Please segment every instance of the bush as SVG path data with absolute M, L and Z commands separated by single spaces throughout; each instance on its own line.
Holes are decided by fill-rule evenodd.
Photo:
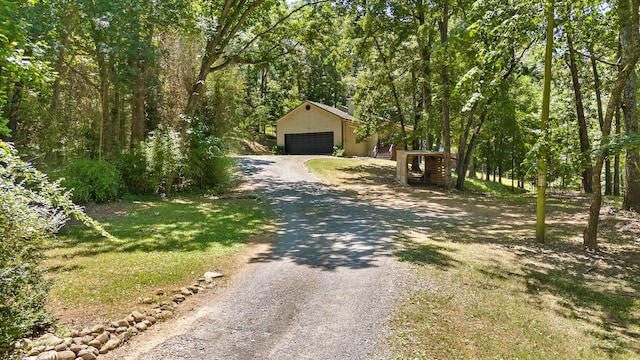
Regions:
M 332 155 L 338 157 L 344 157 L 345 155 L 345 150 L 343 146 L 338 145 L 334 145 L 333 147 L 333 151 Z
M 111 238 L 96 222 L 86 216 L 81 209 L 72 203 L 69 193 L 64 193 L 57 183 L 51 183 L 47 177 L 19 158 L 16 151 L 11 145 L 0 141 L 0 358 L 9 352 L 11 341 L 34 334 L 52 323 L 52 319 L 46 311 L 45 306 L 49 285 L 38 265 L 42 257 L 43 244 L 55 234 L 72 215 L 107 236 Z
M 62 184 L 69 189 L 73 189 L 73 200 L 80 203 L 86 203 L 90 202 L 101 203 L 118 199 L 122 188 L 122 182 L 120 174 L 116 167 L 103 160 L 84 159 L 71 160 L 65 167 L 63 171 L 64 177 Z
M 120 155 L 114 159 L 113 163 L 120 173 L 124 187 L 129 194 L 139 195 L 143 195 L 156 193 L 159 188 L 162 181 L 161 176 L 154 176 L 149 170 L 147 164 L 147 160 L 143 143 L 141 143 L 130 153 Z
M 223 191 L 231 182 L 231 168 L 234 164 L 233 160 L 224 154 L 224 146 L 222 140 L 212 136 L 206 136 L 204 131 L 193 131 L 191 138 L 191 148 L 189 154 L 189 177 L 193 185 L 202 189 L 211 189 L 215 191 Z
M 275 155 L 284 155 L 285 151 L 285 147 L 280 145 L 275 145 L 272 149 L 272 153 Z

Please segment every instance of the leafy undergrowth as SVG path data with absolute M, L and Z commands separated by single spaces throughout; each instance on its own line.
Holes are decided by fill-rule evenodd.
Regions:
M 97 319 L 113 319 L 141 306 L 140 300 L 149 296 L 158 301 L 164 299 L 154 294 L 159 290 L 169 291 L 190 284 L 208 270 L 217 270 L 225 272 L 250 238 L 264 231 L 267 224 L 267 205 L 255 199 L 240 199 L 226 200 L 195 196 L 185 196 L 166 200 L 144 200 L 91 206 L 86 210 L 90 215 L 103 223 L 105 228 L 118 239 L 111 241 L 98 237 L 78 224 L 70 223 L 61 230 L 57 238 L 49 247 L 44 265 L 54 282 L 48 307 L 65 322 L 85 322 Z
M 485 359 L 506 358 L 529 359 L 635 359 L 640 357 L 640 257 L 640 219 L 637 214 L 618 210 L 610 200 L 605 203 L 600 228 L 601 251 L 585 252 L 581 245 L 581 236 L 587 217 L 589 198 L 578 194 L 549 193 L 547 212 L 547 244 L 542 245 L 535 243 L 535 198 L 530 195 L 499 196 L 502 191 L 482 190 L 496 196 L 482 196 L 472 193 L 445 193 L 436 188 L 402 187 L 389 180 L 395 175 L 393 166 L 385 166 L 386 172 L 374 161 L 323 159 L 309 161 L 307 166 L 323 179 L 355 192 L 364 201 L 381 204 L 400 213 L 413 212 L 418 222 L 406 216 L 396 218 L 400 237 L 396 256 L 416 270 L 417 276 L 407 289 L 403 303 L 390 323 L 391 330 L 390 345 L 398 359 Z

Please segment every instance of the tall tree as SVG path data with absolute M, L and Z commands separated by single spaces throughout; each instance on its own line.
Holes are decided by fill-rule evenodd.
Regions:
M 637 63 L 640 56 L 640 47 L 638 43 L 639 20 L 638 11 L 638 0 L 618 0 L 616 3 L 618 13 L 620 17 L 620 37 L 621 41 L 622 55 L 619 74 L 618 73 L 607 104 L 602 130 L 602 137 L 605 142 L 609 138 L 612 120 L 615 113 L 621 100 L 623 91 L 626 86 L 628 78 L 635 69 Z M 604 163 L 605 155 L 604 151 L 599 151 L 597 155 L 593 170 L 593 198 L 592 203 L 589 209 L 589 218 L 583 236 L 583 244 L 586 248 L 593 249 L 598 249 L 597 233 L 598 229 L 599 217 L 602 201 L 601 176 L 602 168 Z
M 550 98 L 551 88 L 551 76 L 553 43 L 554 21 L 554 0 L 547 0 L 547 30 L 546 39 L 545 62 L 544 80 L 542 104 L 541 121 L 540 128 L 542 135 L 539 159 L 537 189 L 537 208 L 536 212 L 537 216 L 536 227 L 536 240 L 541 243 L 545 243 L 545 223 L 546 201 L 547 152 L 547 146 L 546 142 L 548 138 L 547 131 L 547 124 L 549 117 Z

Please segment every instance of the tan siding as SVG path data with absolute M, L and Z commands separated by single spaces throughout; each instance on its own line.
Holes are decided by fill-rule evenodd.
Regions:
M 369 144 L 371 139 L 365 141 L 357 142 L 357 135 L 355 131 L 357 126 L 355 123 L 348 122 L 344 122 L 344 126 L 345 142 L 344 147 L 346 156 L 358 156 L 362 157 L 371 156 L 374 145 Z
M 304 103 L 284 116 L 276 122 L 277 128 L 277 144 L 281 146 L 285 145 L 285 134 L 313 133 L 318 132 L 334 132 L 334 145 L 342 145 L 342 120 L 337 116 L 317 107 L 314 105 L 310 105 L 310 110 L 305 109 L 306 103 Z

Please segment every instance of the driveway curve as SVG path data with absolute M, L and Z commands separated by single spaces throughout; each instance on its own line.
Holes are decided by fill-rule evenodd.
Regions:
M 144 343 L 144 334 L 112 356 L 134 359 L 377 359 L 391 357 L 384 344 L 388 331 L 385 325 L 396 308 L 404 289 L 403 282 L 412 273 L 406 265 L 397 261 L 392 255 L 392 242 L 398 231 L 393 212 L 383 206 L 370 204 L 354 199 L 347 193 L 321 182 L 304 168 L 303 163 L 309 157 L 295 156 L 257 156 L 239 158 L 241 170 L 255 191 L 266 197 L 272 204 L 278 225 L 278 239 L 271 248 L 254 256 L 240 274 L 231 280 L 229 286 L 220 294 L 205 295 L 204 305 L 185 318 L 173 320 L 170 327 L 165 326 L 163 333 Z

